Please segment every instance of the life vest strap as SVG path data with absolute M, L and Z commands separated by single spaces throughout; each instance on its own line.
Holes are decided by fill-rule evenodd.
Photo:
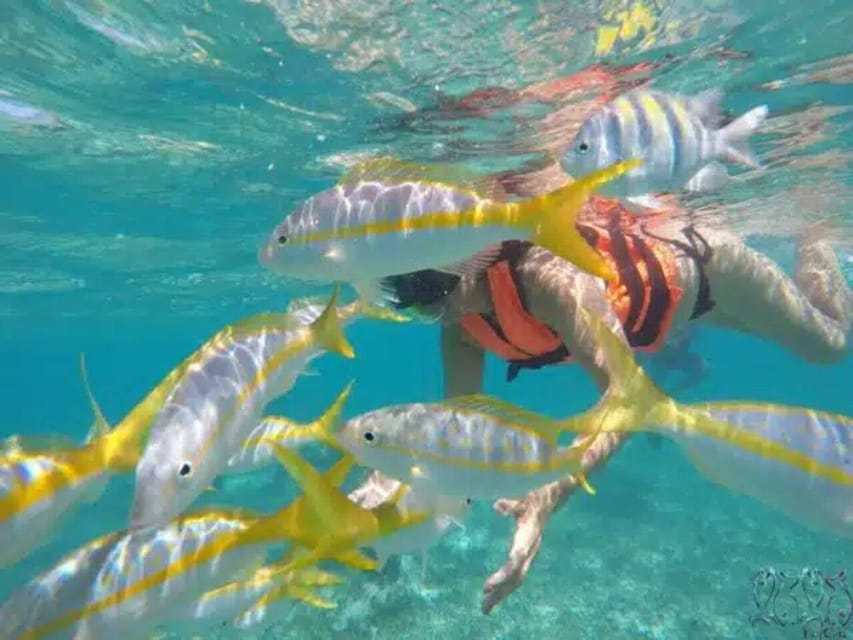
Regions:
M 590 244 L 598 250 L 618 273 L 617 281 L 608 285 L 606 293 L 625 331 L 629 344 L 638 350 L 651 351 L 658 349 L 666 338 L 683 292 L 677 285 L 677 268 L 674 251 L 664 243 L 649 244 L 639 235 L 627 233 L 621 227 L 619 215 L 613 215 L 605 228 L 579 226 L 581 232 Z M 523 368 L 539 368 L 550 364 L 571 362 L 571 354 L 556 332 L 530 315 L 524 297 L 524 292 L 516 272 L 518 260 L 529 243 L 512 241 L 504 243 L 500 258 L 486 270 L 494 315 L 467 313 L 461 319 L 461 327 L 485 348 L 508 361 L 507 379 L 512 381 Z

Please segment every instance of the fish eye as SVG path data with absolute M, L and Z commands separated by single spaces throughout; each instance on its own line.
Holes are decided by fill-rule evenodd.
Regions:
M 179 468 L 178 473 L 180 477 L 184 478 L 190 476 L 192 473 L 192 466 L 190 462 L 183 462 Z
M 279 245 L 284 245 L 286 244 L 288 239 L 286 235 L 280 235 L 277 237 L 277 241 Z
M 375 435 L 374 433 L 370 431 L 366 431 L 363 435 L 365 441 L 369 442 L 373 442 L 375 439 Z
M 467 505 L 471 505 L 472 503 L 472 499 L 469 497 L 464 499 Z
M 584 141 L 579 144 L 577 148 L 580 153 L 584 153 L 589 150 L 589 146 L 587 142 Z

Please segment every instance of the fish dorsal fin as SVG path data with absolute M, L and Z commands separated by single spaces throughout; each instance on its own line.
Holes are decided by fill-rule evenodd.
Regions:
M 99 437 L 104 435 L 110 431 L 110 425 L 103 413 L 93 393 L 88 378 L 84 352 L 83 354 L 81 351 L 79 363 L 82 383 L 94 416 L 94 421 L 87 436 L 86 442 L 89 442 Z
M 715 129 L 719 128 L 723 120 L 721 106 L 724 96 L 724 92 L 718 89 L 709 89 L 687 99 L 686 102 L 687 108 L 707 127 L 711 129 Z
M 532 433 L 542 438 L 552 446 L 556 445 L 560 430 L 556 421 L 542 415 L 513 404 L 485 394 L 470 394 L 449 399 L 444 402 L 446 406 L 466 412 L 482 413 L 500 422 L 511 423 L 513 427 Z
M 484 199 L 498 199 L 503 193 L 497 181 L 492 180 L 487 176 L 461 166 L 441 163 L 427 164 L 417 164 L 404 161 L 391 157 L 380 157 L 367 160 L 353 166 L 340 180 L 340 184 L 353 183 L 363 181 L 396 182 L 432 182 L 469 191 Z

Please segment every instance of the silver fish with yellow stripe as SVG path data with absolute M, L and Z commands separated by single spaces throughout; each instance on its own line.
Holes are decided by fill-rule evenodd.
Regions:
M 611 385 L 602 400 L 590 411 L 562 422 L 559 428 L 582 433 L 652 431 L 668 437 L 678 444 L 701 473 L 727 489 L 750 496 L 807 526 L 846 537 L 853 537 L 853 417 L 806 408 L 754 402 L 712 402 L 681 404 L 665 394 L 638 365 L 631 350 L 599 320 L 582 309 L 581 314 L 591 324 L 611 378 Z
M 565 475 L 581 471 L 583 455 L 592 439 L 584 446 L 559 446 L 556 422 L 534 413 L 487 396 L 478 394 L 435 403 L 417 403 L 392 406 L 369 412 L 346 421 L 333 434 L 334 439 L 364 465 L 378 470 L 418 491 L 476 499 L 489 499 L 522 494 Z
M 81 355 L 81 372 L 84 386 L 95 416 L 95 420 L 86 443 L 78 445 L 64 438 L 54 437 L 10 437 L 0 449 L 0 567 L 11 565 L 48 542 L 58 526 L 80 503 L 97 501 L 106 487 L 110 476 L 132 472 L 139 459 L 149 430 L 173 385 L 175 376 L 167 376 L 123 419 L 111 429 L 89 387 L 84 360 Z
M 4 640 L 89 640 L 146 638 L 154 627 L 175 620 L 186 621 L 188 609 L 218 587 L 250 577 L 263 563 L 268 552 L 284 543 L 291 543 L 293 551 L 276 569 L 285 574 L 303 569 L 323 559 L 331 559 L 361 570 L 373 570 L 376 565 L 356 549 L 380 537 L 420 523 L 427 517 L 423 514 L 399 515 L 391 506 L 366 511 L 348 500 L 339 490 L 354 462 L 346 456 L 322 475 L 294 453 L 277 447 L 280 459 L 304 493 L 287 506 L 268 516 L 241 509 L 211 509 L 183 515 L 161 527 L 129 530 L 105 536 L 64 557 L 57 565 L 14 592 L 0 608 L 0 637 Z
M 763 124 L 769 110 L 764 105 L 755 108 L 723 127 L 719 104 L 723 97 L 722 91 L 712 90 L 688 97 L 646 89 L 635 89 L 619 96 L 593 113 L 583 124 L 561 159 L 562 169 L 571 175 L 583 175 L 634 158 L 643 158 L 643 164 L 601 186 L 600 193 L 606 196 L 630 199 L 631 203 L 640 207 L 663 208 L 654 199 L 652 194 L 664 192 L 676 193 L 682 191 L 706 192 L 720 189 L 728 179 L 727 170 L 720 160 L 739 163 L 758 169 L 761 164 L 748 146 L 748 138 Z
M 345 176 L 339 184 L 304 201 L 279 224 L 259 251 L 259 261 L 273 272 L 298 280 L 351 283 L 362 292 L 371 292 L 380 278 L 428 269 L 440 269 L 453 273 L 465 273 L 483 266 L 472 257 L 505 240 L 527 239 L 546 248 L 589 273 L 611 280 L 615 274 L 575 228 L 575 219 L 589 195 L 614 178 L 639 165 L 641 160 L 622 163 L 578 177 L 576 181 L 547 194 L 516 203 L 491 198 L 485 179 L 460 177 L 450 168 L 409 165 L 395 160 L 381 159 L 364 163 Z
M 307 364 L 326 350 L 348 357 L 354 357 L 353 349 L 342 332 L 341 325 L 365 315 L 398 321 L 401 317 L 360 300 L 338 309 L 337 288 L 325 308 L 310 300 L 293 303 L 289 312 L 260 314 L 219 331 L 182 364 L 179 378 L 153 425 L 144 451 L 136 469 L 136 483 L 130 518 L 131 528 L 164 524 L 187 508 L 227 466 L 229 460 L 243 445 L 252 429 L 256 427 L 267 404 L 290 389 Z

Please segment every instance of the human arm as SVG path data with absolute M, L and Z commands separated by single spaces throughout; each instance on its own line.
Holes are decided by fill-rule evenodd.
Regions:
M 589 329 L 578 319 L 577 308 L 581 306 L 601 316 L 619 335 L 623 335 L 620 323 L 605 295 L 602 283 L 543 249 L 532 246 L 520 260 L 517 270 L 531 313 L 558 333 L 573 356 L 593 377 L 600 389 L 606 389 L 609 377 L 601 364 L 597 346 Z M 515 528 L 506 563 L 486 580 L 482 608 L 486 614 L 520 585 L 538 551 L 546 524 L 551 514 L 566 501 L 578 486 L 576 477 L 572 475 L 539 488 L 521 499 L 503 498 L 493 505 L 497 512 L 514 518 Z M 454 293 L 442 332 L 442 347 L 446 397 L 482 391 L 483 350 L 471 342 L 454 320 L 458 310 L 483 310 L 487 308 L 484 281 L 466 277 Z M 587 475 L 598 468 L 618 449 L 626 436 L 611 433 L 599 436 L 585 454 L 582 463 Z

